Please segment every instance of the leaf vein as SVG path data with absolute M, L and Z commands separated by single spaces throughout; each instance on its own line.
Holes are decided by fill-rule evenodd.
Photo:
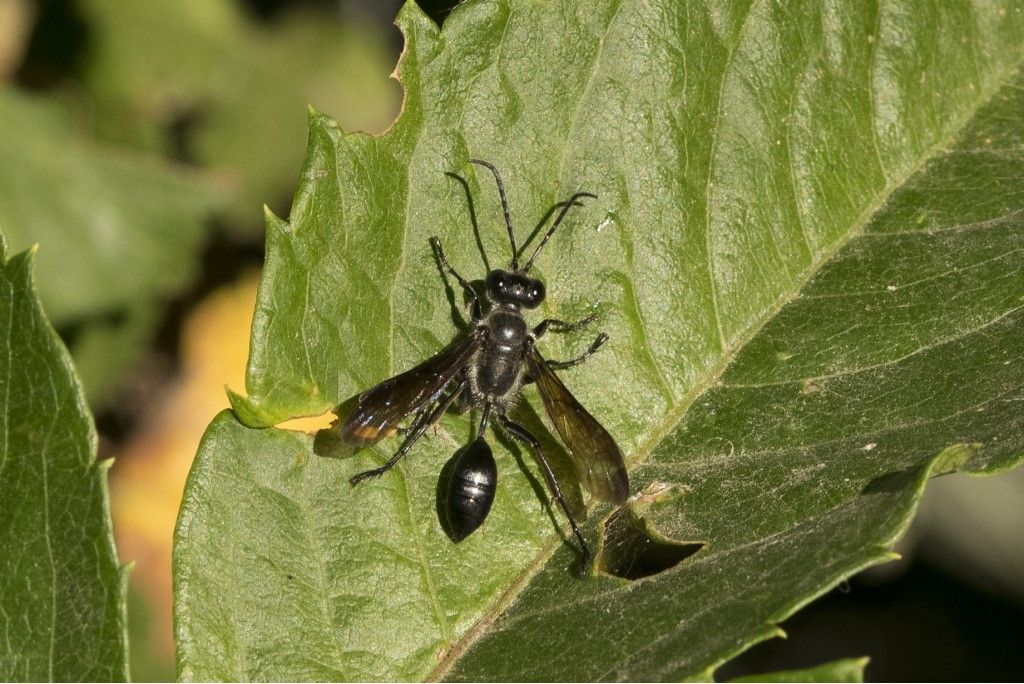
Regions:
M 413 498 L 409 478 L 403 467 L 398 467 L 400 474 L 406 501 L 409 525 L 409 532 L 415 544 L 417 555 L 417 563 L 421 570 L 421 576 L 430 598 L 442 641 L 446 645 L 451 642 L 450 626 L 440 605 L 440 601 L 430 566 L 425 554 L 417 525 L 413 504 Z
M 867 91 L 871 113 L 870 131 L 873 151 L 886 186 L 888 186 L 890 181 L 887 167 L 883 160 L 877 127 L 880 118 L 875 88 L 875 73 L 878 56 L 879 35 L 881 28 L 881 0 L 874 0 L 872 4 L 875 14 L 874 34 L 868 37 L 870 44 L 870 53 L 868 57 Z
M 721 383 L 720 387 L 730 389 L 755 389 L 788 385 L 805 381 L 826 380 L 859 374 L 899 364 L 906 360 L 933 349 L 947 345 L 974 334 L 979 333 L 1023 309 L 1024 306 L 1017 306 L 978 326 L 921 346 L 897 358 L 878 363 L 805 378 L 780 380 L 772 382 L 747 384 L 739 383 Z
M 715 268 L 714 249 L 712 238 L 712 219 L 711 215 L 713 179 L 716 167 L 715 163 L 720 139 L 719 135 L 724 117 L 723 99 L 735 57 L 743 38 L 748 21 L 758 0 L 753 0 L 746 8 L 737 33 L 735 44 L 731 46 L 725 61 L 719 85 L 714 124 L 711 128 L 710 135 L 711 139 L 709 151 L 707 175 L 704 183 L 705 197 L 705 247 L 709 279 L 709 288 L 711 299 L 711 308 L 718 334 L 720 349 L 725 354 L 730 347 L 722 323 Z

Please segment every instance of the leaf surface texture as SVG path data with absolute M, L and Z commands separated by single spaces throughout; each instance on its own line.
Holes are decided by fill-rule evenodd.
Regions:
M 775 623 L 856 571 L 884 560 L 909 521 L 928 475 L 960 469 L 995 473 L 1021 460 L 1023 187 L 1022 7 L 895 1 L 864 5 L 836 2 L 692 3 L 618 0 L 592 3 L 466 2 L 439 29 L 409 3 L 398 17 L 407 41 L 399 72 L 406 93 L 402 116 L 384 136 L 345 135 L 325 116 L 313 114 L 304 173 L 288 221 L 267 216 L 267 264 L 257 306 L 246 390 L 210 427 L 191 476 L 178 531 L 175 566 L 180 670 L 186 678 L 286 678 L 551 680 L 710 678 L 718 664 L 778 631 Z M 545 337 L 540 346 L 547 358 L 573 357 L 604 329 L 612 340 L 586 364 L 561 374 L 568 386 L 617 439 L 631 469 L 633 512 L 662 537 L 706 545 L 673 570 L 634 582 L 604 575 L 574 580 L 575 554 L 552 529 L 552 515 L 536 501 L 540 479 L 528 455 L 498 438 L 499 493 L 486 526 L 457 546 L 442 534 L 435 509 L 438 471 L 472 432 L 467 416 L 449 416 L 395 473 L 352 490 L 346 478 L 387 459 L 398 441 L 385 442 L 350 459 L 318 458 L 311 437 L 265 427 L 294 416 L 318 414 L 435 352 L 457 335 L 465 316 L 458 287 L 447 292 L 427 239 L 439 235 L 453 266 L 474 280 L 510 257 L 493 180 L 466 164 L 469 157 L 491 160 L 502 170 L 520 243 L 555 204 L 579 189 L 599 195 L 571 215 L 536 263 L 549 295 L 536 318 L 602 316 L 590 331 Z M 542 433 L 562 475 L 570 472 L 529 390 L 516 418 Z M 609 508 L 595 505 L 585 526 L 595 547 Z

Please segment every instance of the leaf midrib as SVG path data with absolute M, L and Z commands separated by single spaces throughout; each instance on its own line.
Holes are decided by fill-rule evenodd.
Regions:
M 974 412 L 979 408 L 1000 400 L 1015 391 L 1011 389 L 1001 395 L 961 408 L 954 413 L 937 420 L 931 419 L 869 432 L 864 435 L 880 435 L 899 430 L 947 421 L 962 415 Z M 875 546 L 878 552 L 874 558 L 869 558 L 850 567 L 845 567 L 824 583 L 822 587 L 828 587 L 842 579 L 884 560 L 892 553 L 887 548 L 899 535 L 897 534 L 883 544 Z M 786 531 L 778 531 L 770 535 L 706 553 L 702 551 L 692 562 L 703 564 L 765 542 L 775 537 L 781 537 Z M 617 585 L 575 600 L 575 605 L 605 602 L 613 595 L 629 591 L 633 583 Z M 781 612 L 772 620 L 781 622 L 786 617 L 824 593 L 824 589 L 812 595 L 805 597 Z M 559 610 L 558 606 L 548 606 L 523 614 L 517 614 L 510 624 L 516 623 Z M 717 659 L 708 667 L 712 670 L 744 650 L 742 643 L 734 653 L 730 652 Z M 695 617 L 707 614 L 712 608 L 705 606 L 696 613 L 686 617 L 686 622 L 693 622 Z M 810 445 L 818 446 L 835 442 L 841 440 L 828 440 Z M 603 674 L 608 674 L 617 668 L 612 667 Z M 594 679 L 599 682 L 603 677 L 599 676 Z M 666 637 L 667 633 L 651 644 Z M 650 679 L 660 680 L 660 675 Z M 487 624 L 491 624 L 498 613 Z M 1022 307 L 1018 307 L 1013 311 L 1019 311 Z
M 794 279 L 792 287 L 784 292 L 725 347 L 719 361 L 708 369 L 704 375 L 675 407 L 670 407 L 662 423 L 626 459 L 628 469 L 633 469 L 646 461 L 653 451 L 678 425 L 689 409 L 701 395 L 717 384 L 738 353 L 786 306 L 791 303 L 803 288 L 833 256 L 854 239 L 861 236 L 871 220 L 893 195 L 932 160 L 947 149 L 950 136 L 955 132 L 962 131 L 984 106 L 990 102 L 998 91 L 1007 85 L 1024 61 L 1019 57 L 1003 70 L 987 90 L 979 89 L 979 95 L 948 128 L 936 137 L 936 141 L 922 152 L 917 159 L 891 175 L 882 167 L 887 183 L 878 193 L 875 201 L 867 206 L 851 224 L 851 229 L 816 256 L 812 256 L 810 265 Z M 549 543 L 541 547 L 535 559 L 462 637 L 454 642 L 427 677 L 429 681 L 440 681 L 499 616 L 513 605 L 521 592 L 544 566 L 561 543 L 560 535 L 555 535 Z M 873 115 L 871 127 L 874 135 L 877 118 Z M 723 83 L 728 73 L 727 66 L 723 74 Z M 874 90 L 869 83 L 869 89 L 873 98 Z M 743 25 L 751 12 L 749 7 Z M 708 166 L 715 162 L 711 155 Z M 710 183 L 711 173 L 709 168 L 708 179 Z

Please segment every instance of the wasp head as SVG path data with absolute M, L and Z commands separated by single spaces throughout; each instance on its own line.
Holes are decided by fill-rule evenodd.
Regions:
M 486 277 L 486 291 L 489 300 L 496 304 L 512 304 L 528 309 L 533 309 L 537 307 L 543 302 L 546 292 L 544 284 L 538 279 L 530 277 L 520 271 L 499 270 L 492 270 Z

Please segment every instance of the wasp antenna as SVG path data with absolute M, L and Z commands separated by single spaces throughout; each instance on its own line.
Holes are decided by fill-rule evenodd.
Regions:
M 547 243 L 561 223 L 571 207 L 575 205 L 577 200 L 582 197 L 587 197 L 597 199 L 597 195 L 587 192 L 578 192 L 574 194 L 564 203 L 560 213 L 535 250 L 523 269 L 524 274 L 529 271 L 535 259 L 543 247 Z
M 489 162 L 479 159 L 470 159 L 469 162 L 486 167 L 491 171 L 495 178 L 501 202 L 511 247 L 512 256 L 510 268 L 514 271 L 518 269 L 518 250 L 514 236 L 506 194 L 501 177 L 496 167 Z

